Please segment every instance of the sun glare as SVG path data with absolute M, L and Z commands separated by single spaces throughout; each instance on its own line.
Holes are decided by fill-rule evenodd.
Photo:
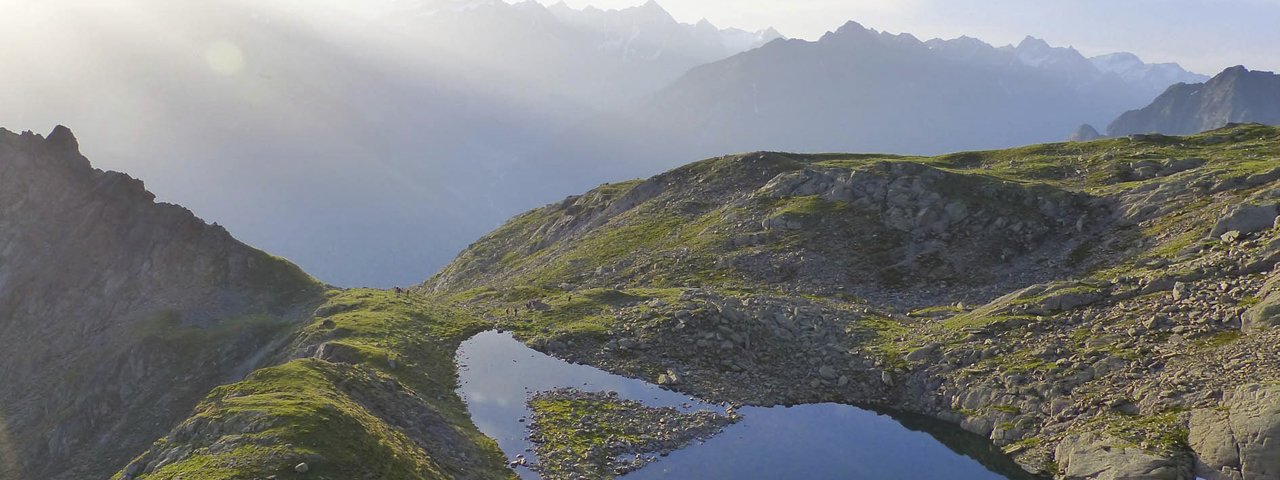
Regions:
M 205 58 L 208 65 L 214 72 L 221 75 L 230 76 L 238 74 L 243 70 L 245 61 L 242 50 L 236 44 L 226 41 L 216 41 L 208 46 L 205 52 Z

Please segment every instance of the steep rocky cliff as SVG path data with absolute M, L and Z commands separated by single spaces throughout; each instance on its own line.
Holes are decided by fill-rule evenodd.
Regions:
M 1280 124 L 1280 75 L 1263 71 L 1250 71 L 1241 65 L 1225 70 L 1205 83 L 1181 83 L 1173 85 L 1146 107 L 1124 113 L 1108 126 L 1108 134 L 1114 136 L 1150 133 L 1173 135 L 1193 134 L 1222 127 L 1230 123 L 1254 122 L 1272 125 Z
M 68 129 L 59 126 L 48 137 L 0 130 L 0 386 L 0 479 L 75 479 L 107 477 L 186 415 L 201 397 L 214 386 L 236 380 L 257 366 L 306 310 L 319 301 L 324 288 L 293 265 L 237 242 L 221 227 L 206 224 L 181 207 L 156 202 L 139 181 L 120 173 L 95 170 L 79 152 L 76 139 Z
M 926 414 L 988 438 L 1029 471 L 1069 479 L 1256 479 L 1275 478 L 1276 382 L 1280 380 L 1279 282 L 1280 130 L 1259 125 L 1238 125 L 1187 138 L 1150 135 L 928 157 L 757 153 L 709 159 L 642 181 L 611 184 L 522 215 L 474 244 L 417 292 L 470 306 L 540 349 L 717 400 L 763 405 L 837 401 Z

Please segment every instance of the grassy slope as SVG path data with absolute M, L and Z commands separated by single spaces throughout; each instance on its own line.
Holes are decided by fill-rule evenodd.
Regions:
M 343 363 L 303 357 L 255 372 L 243 381 L 215 389 L 187 420 L 142 457 L 162 458 L 173 451 L 178 459 L 138 478 L 157 479 L 186 478 L 216 479 L 275 478 L 341 479 L 356 478 L 405 479 L 430 478 L 510 478 L 497 445 L 476 430 L 455 390 L 457 373 L 453 357 L 459 342 L 486 327 L 486 323 L 474 316 L 415 297 L 374 290 L 335 291 L 311 324 L 302 329 L 298 345 L 315 345 L 325 341 L 346 347 Z M 304 475 L 294 471 L 295 465 L 306 461 L 310 470 Z
M 775 292 L 786 286 L 752 283 L 717 261 L 738 248 L 728 241 L 747 222 L 776 215 L 794 215 L 805 220 L 805 232 L 829 228 L 832 220 L 849 217 L 846 206 L 803 197 L 732 203 L 740 193 L 714 184 L 718 175 L 731 185 L 749 169 L 763 178 L 809 166 L 857 169 L 875 162 L 914 162 L 984 181 L 1005 181 L 1036 188 L 1058 189 L 1099 198 L 1117 199 L 1123 194 L 1160 185 L 1178 177 L 1136 178 L 1133 170 L 1146 162 L 1196 158 L 1206 161 L 1194 174 L 1212 181 L 1233 181 L 1280 168 L 1280 128 L 1242 124 L 1190 137 L 1153 136 L 1038 145 L 1004 150 L 960 153 L 933 157 L 830 154 L 789 156 L 747 166 L 730 157 L 707 160 L 678 169 L 650 181 L 697 183 L 711 191 L 705 204 L 652 200 L 615 214 L 557 240 L 547 236 L 556 226 L 581 220 L 645 184 L 641 182 L 608 185 L 571 202 L 547 206 L 524 214 L 476 243 L 423 288 L 496 315 L 526 299 L 543 299 L 552 307 L 507 326 L 530 338 L 552 341 L 574 338 L 584 332 L 606 332 L 615 325 L 607 313 L 621 298 L 673 299 L 683 287 L 711 288 L 740 293 Z M 1252 190 L 1247 188 L 1214 195 L 1205 194 L 1170 206 L 1169 211 L 1135 225 L 1114 224 L 1104 237 L 1114 240 L 1103 244 L 1083 243 L 1065 258 L 1072 266 L 1066 279 L 1086 283 L 1070 285 L 1060 292 L 1093 290 L 1087 282 L 1128 275 L 1139 276 L 1166 274 L 1150 264 L 1214 242 L 1202 240 L 1224 208 L 1237 203 Z M 896 317 L 864 322 L 878 340 L 869 349 L 888 367 L 903 365 L 901 357 L 930 341 L 963 342 L 968 333 L 982 329 L 1002 335 L 1019 335 L 1037 316 L 980 312 L 968 313 L 942 303 L 921 313 L 940 312 L 948 320 L 934 321 Z M 1146 417 L 1099 419 L 1108 431 L 1121 438 L 1151 437 L 1140 444 L 1168 453 L 1185 434 L 1170 411 Z M 1004 375 L 1053 368 L 1024 350 L 979 363 L 973 370 Z M 764 247 L 780 253 L 803 248 L 802 232 L 769 239 Z M 1124 359 L 1137 354 L 1078 338 L 1079 347 L 1085 355 L 1095 350 Z M 1220 335 L 1200 344 L 1209 350 L 1230 343 L 1237 335 Z M 607 292 L 609 300 L 595 300 L 600 294 L 572 292 Z M 590 303 L 567 309 L 569 294 L 576 303 Z M 1016 302 L 1034 303 L 1034 296 Z
M 524 213 L 470 246 L 453 264 L 426 285 L 454 293 L 476 287 L 502 288 L 529 285 L 555 289 L 561 284 L 596 283 L 600 267 L 623 269 L 611 277 L 637 277 L 639 287 L 730 285 L 748 288 L 760 287 L 734 281 L 715 260 L 733 249 L 724 245 L 732 233 L 742 229 L 741 220 L 759 218 L 764 212 L 830 219 L 843 208 L 812 198 L 758 199 L 726 205 L 735 198 L 718 197 L 680 203 L 649 201 L 607 218 L 604 224 L 573 232 L 564 241 L 548 238 L 556 226 L 594 216 L 645 182 L 635 181 L 606 185 L 577 198 Z M 1039 186 L 1097 195 L 1117 193 L 1160 180 L 1128 181 L 1126 166 L 1147 160 L 1200 157 L 1209 161 L 1203 169 L 1223 178 L 1261 173 L 1276 167 L 1273 158 L 1280 155 L 1276 128 L 1248 125 L 1225 130 L 1228 142 L 1218 141 L 1224 130 L 1188 137 L 1156 137 L 1140 140 L 1121 138 L 1082 143 L 1056 143 L 993 151 L 959 153 L 933 157 L 834 154 L 767 156 L 767 160 L 746 164 L 734 156 L 710 159 L 673 170 L 648 182 L 675 184 L 690 182 L 736 195 L 734 188 L 808 166 L 855 169 L 878 162 L 913 162 L 960 174 L 976 182 L 1008 181 L 1035 188 Z M 1151 236 L 1167 236 L 1184 224 L 1173 217 L 1140 233 Z M 686 253 L 677 265 L 663 258 L 673 252 Z M 776 247 L 788 248 L 785 238 Z
M 1011 182 L 1035 189 L 1050 188 L 1103 197 L 1165 180 L 1129 181 L 1127 167 L 1144 161 L 1203 157 L 1208 163 L 1200 169 L 1218 178 L 1239 178 L 1272 170 L 1280 153 L 1280 128 L 1245 125 L 1188 137 L 1117 138 L 1081 143 L 1060 143 L 928 157 L 856 154 L 764 155 L 762 160 L 747 164 L 737 157 L 721 157 L 687 165 L 650 180 L 608 184 L 579 197 L 524 213 L 470 246 L 446 269 L 422 288 L 496 315 L 529 299 L 563 299 L 572 289 L 603 288 L 625 295 L 651 296 L 645 290 L 686 288 L 691 287 L 762 293 L 786 290 L 789 285 L 761 283 L 742 277 L 720 260 L 743 249 L 730 241 L 748 223 L 775 216 L 790 216 L 804 222 L 804 229 L 768 239 L 763 248 L 776 253 L 828 248 L 842 255 L 858 254 L 869 263 L 880 262 L 883 247 L 903 240 L 883 237 L 850 238 L 848 233 L 862 231 L 874 218 L 858 218 L 859 214 L 841 203 L 807 197 L 742 199 L 742 186 L 764 184 L 761 180 L 809 166 L 856 169 L 878 162 L 912 162 L 963 175 L 974 183 L 959 190 L 991 182 Z M 1149 239 L 1156 245 L 1131 256 L 1090 244 L 1081 245 L 1070 257 L 1083 277 L 1106 278 L 1136 271 L 1144 259 L 1170 256 L 1201 238 L 1222 205 L 1206 201 L 1184 207 L 1154 221 L 1112 233 L 1126 242 Z M 688 184 L 714 191 L 715 203 L 706 198 L 671 202 L 662 195 L 610 216 L 600 214 L 645 183 Z M 611 322 L 595 312 L 568 319 L 558 312 L 554 318 L 534 314 L 536 328 L 525 328 L 531 336 L 544 336 L 551 330 L 576 331 L 566 327 L 590 322 L 592 330 L 605 331 Z M 588 227 L 563 233 L 556 228 L 595 216 L 602 216 Z M 957 329 L 1004 319 L 969 318 L 948 324 Z

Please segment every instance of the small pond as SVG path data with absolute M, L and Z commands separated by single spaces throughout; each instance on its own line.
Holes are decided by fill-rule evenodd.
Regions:
M 744 419 L 706 442 L 689 446 L 623 477 L 629 479 L 805 478 L 810 479 L 1021 479 L 1027 476 L 988 442 L 955 427 L 917 416 L 882 414 L 847 405 L 817 404 L 791 407 L 745 407 L 738 410 Z M 674 407 L 686 411 L 705 409 L 723 411 L 721 406 L 706 404 L 646 382 L 619 376 L 588 366 L 572 364 L 530 349 L 508 334 L 489 331 L 464 342 L 458 352 L 460 371 L 460 394 L 467 403 L 474 422 L 482 432 L 496 440 L 509 459 L 521 454 L 535 462 L 525 423 L 531 415 L 525 401 L 533 393 L 567 386 L 588 391 L 615 391 L 624 398 L 640 401 L 652 406 Z M 538 475 L 524 466 L 516 471 L 525 479 L 538 479 Z

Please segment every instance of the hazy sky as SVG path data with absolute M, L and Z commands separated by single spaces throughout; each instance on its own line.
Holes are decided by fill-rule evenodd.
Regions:
M 1212 74 L 1239 63 L 1256 70 L 1280 71 L 1280 4 L 1280 0 L 754 0 L 658 0 L 679 21 L 692 22 L 704 17 L 721 27 L 736 27 L 754 30 L 773 25 L 789 37 L 813 39 L 851 19 L 877 30 L 911 33 L 922 39 L 970 35 L 998 45 L 1019 42 L 1026 34 L 1044 38 L 1056 45 L 1073 46 L 1088 55 L 1124 50 L 1136 53 L 1149 62 L 1176 62 L 1201 73 Z M 602 8 L 620 8 L 641 4 L 645 0 L 564 0 L 573 7 L 592 5 Z M 560 0 L 538 0 L 544 3 L 554 3 Z

